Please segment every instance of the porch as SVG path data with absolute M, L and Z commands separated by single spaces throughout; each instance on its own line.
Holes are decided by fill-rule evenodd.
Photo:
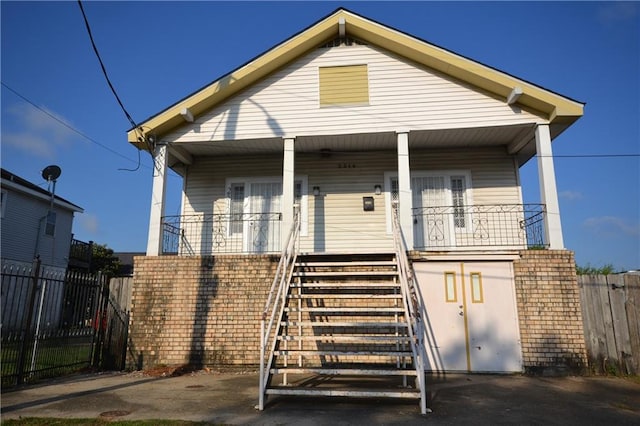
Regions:
M 414 249 L 422 251 L 497 250 L 539 249 L 549 247 L 544 233 L 546 216 L 545 206 L 541 204 L 494 204 L 484 205 L 434 206 L 413 208 L 412 213 Z M 163 216 L 162 221 L 162 254 L 186 256 L 220 254 L 246 254 L 277 253 L 281 251 L 283 213 L 271 213 L 206 214 L 173 216 Z M 379 235 L 384 239 L 387 235 L 382 228 Z
M 517 250 L 528 248 L 564 249 L 551 148 L 551 137 L 556 132 L 547 125 L 516 125 L 469 129 L 452 129 L 432 131 L 404 131 L 347 135 L 306 136 L 203 144 L 197 142 L 156 144 L 154 156 L 156 164 L 147 255 L 177 254 L 182 255 L 204 255 L 230 253 L 278 253 L 292 223 L 296 204 L 301 210 L 301 251 L 307 253 L 358 251 L 367 252 L 388 251 L 392 246 L 391 209 L 397 209 L 401 228 L 409 249 L 422 251 Z M 541 204 L 522 203 L 519 167 L 537 155 Z M 181 216 L 164 216 L 165 178 L 169 167 L 184 177 Z

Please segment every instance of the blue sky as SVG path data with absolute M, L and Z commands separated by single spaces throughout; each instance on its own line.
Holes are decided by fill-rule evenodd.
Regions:
M 575 251 L 578 265 L 610 263 L 621 269 L 640 268 L 640 157 L 565 157 L 579 155 L 640 153 L 640 2 L 542 2 L 538 3 L 392 2 L 85 2 L 84 7 L 97 44 L 112 81 L 131 116 L 140 122 L 309 26 L 340 6 L 564 95 L 586 103 L 585 115 L 553 143 L 566 247 Z M 49 164 L 59 164 L 63 171 L 57 186 L 57 194 L 85 208 L 74 221 L 75 238 L 105 243 L 117 251 L 145 251 L 151 190 L 151 160 L 144 152 L 140 169 L 134 172 L 120 169 L 137 167 L 137 151 L 125 141 L 128 122 L 108 88 L 91 47 L 77 2 L 1 2 L 1 166 L 46 188 L 39 173 Z M 525 202 L 539 202 L 536 161 L 530 161 L 521 171 Z M 167 214 L 178 214 L 181 180 L 174 174 L 169 181 Z M 30 100 L 50 115 L 35 108 L 12 91 Z

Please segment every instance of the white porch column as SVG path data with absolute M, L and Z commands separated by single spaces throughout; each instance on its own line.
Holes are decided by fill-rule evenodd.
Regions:
M 284 138 L 283 174 L 282 183 L 283 181 L 282 212 L 281 244 L 285 244 L 289 232 L 293 223 L 294 211 L 293 207 L 295 198 L 295 172 L 294 168 L 295 160 L 295 153 L 294 148 L 295 138 Z
M 412 197 L 410 173 L 409 160 L 408 135 L 408 131 L 398 131 L 397 136 L 398 164 L 398 178 L 399 218 L 400 224 L 408 250 L 413 248 L 413 229 L 412 206 Z
M 152 194 L 149 227 L 148 240 L 146 256 L 157 256 L 162 254 L 162 217 L 164 216 L 165 206 L 166 179 L 167 165 L 167 145 L 157 145 L 153 153 L 154 163 Z
M 545 237 L 550 249 L 564 249 L 562 230 L 556 184 L 550 134 L 548 125 L 538 125 L 535 130 L 536 148 L 538 159 L 538 171 L 541 201 L 546 205 Z

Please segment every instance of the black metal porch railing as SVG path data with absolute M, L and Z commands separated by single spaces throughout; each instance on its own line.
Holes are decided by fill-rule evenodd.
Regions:
M 545 240 L 544 223 L 546 216 L 545 206 L 541 204 L 498 204 L 489 205 L 434 206 L 413 209 L 414 235 L 414 245 L 417 250 L 432 250 L 479 247 L 496 247 L 512 249 L 533 248 L 546 248 L 548 244 Z
M 214 214 L 171 216 L 163 216 L 162 254 L 197 255 L 203 255 L 229 253 L 276 253 L 280 251 L 282 213 L 243 213 L 241 214 Z

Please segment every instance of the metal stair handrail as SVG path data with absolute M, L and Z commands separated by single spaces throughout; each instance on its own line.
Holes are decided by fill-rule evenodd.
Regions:
M 399 222 L 397 205 L 392 207 L 392 226 L 394 241 L 395 252 L 398 266 L 398 273 L 401 285 L 402 295 L 405 311 L 412 351 L 417 378 L 417 386 L 419 387 L 421 398 L 421 413 L 425 415 L 427 411 L 426 402 L 425 369 L 424 330 L 424 324 L 422 316 L 423 308 L 421 299 L 418 293 L 417 286 L 413 269 L 407 257 L 407 248 Z
M 265 393 L 269 380 L 269 372 L 273 359 L 277 341 L 278 327 L 280 320 L 286 303 L 286 299 L 298 252 L 298 239 L 300 228 L 300 216 L 298 207 L 294 205 L 294 214 L 293 223 L 284 246 L 272 285 L 261 318 L 260 334 L 259 403 L 259 410 L 263 410 Z M 268 358 L 266 355 L 269 344 L 271 343 Z M 265 323 L 269 317 L 268 325 Z

